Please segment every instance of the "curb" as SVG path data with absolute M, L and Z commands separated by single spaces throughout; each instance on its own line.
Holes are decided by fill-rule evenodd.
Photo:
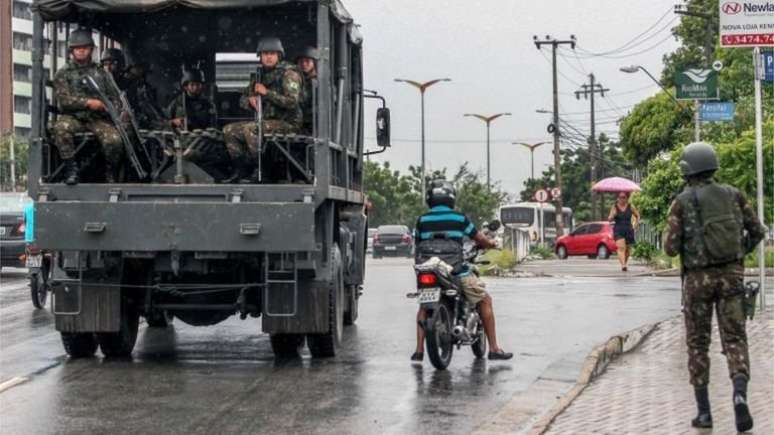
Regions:
M 528 433 L 532 435 L 541 435 L 547 432 L 553 422 L 583 391 L 592 381 L 604 373 L 609 364 L 622 354 L 629 352 L 637 348 L 658 326 L 660 322 L 653 324 L 646 325 L 612 337 L 604 344 L 596 347 L 588 355 L 573 388 L 560 398 L 550 411 L 534 424 Z

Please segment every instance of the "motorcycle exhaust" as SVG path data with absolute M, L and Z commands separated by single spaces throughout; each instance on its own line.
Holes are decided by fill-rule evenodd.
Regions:
M 452 332 L 453 336 L 458 337 L 460 337 L 464 335 L 465 333 L 465 329 L 462 325 L 458 325 L 454 327 Z

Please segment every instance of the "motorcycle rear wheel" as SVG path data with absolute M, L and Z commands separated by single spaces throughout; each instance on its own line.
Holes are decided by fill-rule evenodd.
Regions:
M 453 344 L 451 316 L 447 307 L 443 304 L 439 304 L 437 308 L 432 313 L 430 317 L 426 322 L 425 330 L 426 334 L 426 349 L 430 360 L 433 366 L 439 370 L 445 370 L 451 362 L 453 351 Z

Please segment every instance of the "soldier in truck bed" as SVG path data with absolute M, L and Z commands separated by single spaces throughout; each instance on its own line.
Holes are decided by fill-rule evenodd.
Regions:
M 252 112 L 256 110 L 259 95 L 261 96 L 263 115 L 263 134 L 282 133 L 299 133 L 302 125 L 301 97 L 303 84 L 302 76 L 294 65 L 282 60 L 285 54 L 281 41 L 274 36 L 260 39 L 257 50 L 262 66 L 261 82 L 251 82 L 240 100 L 241 107 Z M 234 171 L 228 181 L 233 182 L 258 183 L 260 170 L 257 166 L 258 158 L 258 142 L 256 122 L 252 120 L 228 124 L 224 129 L 224 137 Z
M 106 163 L 106 182 L 115 182 L 117 174 L 124 152 L 121 137 L 106 112 L 106 106 L 93 91 L 84 85 L 83 80 L 88 76 L 95 80 L 114 104 L 119 105 L 119 96 L 116 89 L 109 84 L 108 73 L 92 61 L 94 43 L 90 30 L 78 29 L 71 33 L 68 43 L 71 58 L 66 67 L 58 71 L 54 78 L 53 87 L 60 114 L 53 126 L 55 144 L 64 163 L 63 177 L 66 184 L 73 185 L 79 182 L 79 169 L 75 154 L 74 133 L 93 132 L 102 148 Z

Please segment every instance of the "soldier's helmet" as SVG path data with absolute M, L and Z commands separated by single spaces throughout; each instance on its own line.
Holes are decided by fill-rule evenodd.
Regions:
M 310 58 L 314 60 L 315 61 L 319 61 L 319 54 L 318 50 L 314 47 L 308 46 L 309 47 L 305 47 L 296 57 L 295 60 L 297 61 L 302 58 Z
M 445 205 L 451 208 L 454 208 L 456 200 L 456 190 L 450 182 L 442 179 L 438 179 L 430 182 L 427 188 L 426 197 L 426 202 L 429 207 L 434 207 L 440 205 Z
M 86 29 L 81 29 L 79 28 L 70 33 L 68 44 L 68 50 L 76 47 L 90 46 L 94 48 L 95 44 L 90 31 Z
M 259 55 L 263 52 L 279 52 L 284 59 L 285 53 L 284 48 L 280 39 L 276 37 L 263 37 L 258 41 L 257 54 Z
M 710 145 L 704 142 L 695 142 L 686 146 L 683 152 L 679 165 L 683 175 L 687 177 L 703 173 L 717 170 L 719 166 L 716 154 L 714 148 Z
M 195 69 L 193 70 L 186 70 L 184 71 L 180 82 L 181 86 L 185 86 L 188 82 L 195 82 L 204 83 L 204 76 L 201 70 Z
M 118 62 L 119 69 L 123 69 L 125 65 L 125 58 L 122 50 L 114 48 L 109 48 L 104 50 L 103 51 L 100 60 L 101 63 L 108 61 Z

